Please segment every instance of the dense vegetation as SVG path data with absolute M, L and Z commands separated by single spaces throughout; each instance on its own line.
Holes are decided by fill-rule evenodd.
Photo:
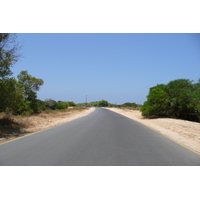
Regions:
M 122 103 L 122 107 L 131 107 L 135 108 L 138 107 L 138 104 L 134 103 L 127 102 L 123 104 Z
M 102 101 L 94 101 L 87 104 L 87 106 L 94 107 L 108 107 L 109 106 L 109 102 L 105 100 L 100 100 Z
M 39 101 L 37 98 L 36 91 L 38 91 L 40 87 L 44 83 L 42 79 L 38 79 L 29 75 L 27 71 L 23 71 L 18 75 L 17 79 L 13 78 L 8 78 L 8 77 L 0 79 L 0 112 L 11 112 L 14 114 L 37 113 L 39 110 Z
M 78 106 L 72 101 L 67 101 L 69 102 L 61 101 L 57 101 L 50 99 L 46 99 L 45 101 L 41 101 L 41 100 L 39 101 L 41 111 L 42 110 L 63 110 L 69 107 L 70 107 L 74 106 L 72 107 Z
M 21 71 L 17 78 L 11 77 L 12 73 L 11 68 L 18 60 L 20 56 L 17 52 L 20 50 L 20 46 L 16 42 L 16 35 L 7 33 L 0 33 L 0 112 L 10 113 L 16 115 L 25 115 L 29 114 L 38 113 L 44 110 L 59 110 L 68 108 L 68 106 L 77 106 L 73 101 L 66 102 L 60 101 L 57 102 L 53 100 L 49 99 L 42 101 L 37 98 L 37 92 L 44 83 L 43 79 L 39 79 L 28 74 L 28 71 Z
M 136 109 L 140 109 L 138 108 L 142 106 L 135 103 L 125 102 L 127 103 L 121 104 L 119 105 L 110 103 L 106 100 L 102 100 L 100 101 L 93 101 L 89 103 L 81 103 L 77 105 L 79 105 L 91 107 L 114 107 L 123 108 Z
M 156 86 L 151 88 L 147 97 L 147 100 L 141 108 L 142 114 L 144 116 L 168 117 L 177 118 L 194 121 L 200 121 L 200 80 L 196 83 L 187 79 L 176 79 L 178 80 L 171 81 L 167 84 L 159 84 Z
M 18 60 L 20 56 L 18 53 L 19 47 L 15 40 L 16 38 L 16 34 L 0 33 L 0 112 L 10 112 L 14 114 L 37 113 L 39 110 L 39 101 L 37 98 L 36 92 L 40 89 L 40 87 L 45 82 L 41 79 L 38 79 L 28 74 L 28 71 L 23 71 L 16 77 L 18 78 L 10 77 L 12 74 L 11 68 Z

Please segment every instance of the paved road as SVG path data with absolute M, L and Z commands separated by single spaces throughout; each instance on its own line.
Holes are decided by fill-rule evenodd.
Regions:
M 173 165 L 177 166 L 190 165 L 200 165 L 200 155 L 197 154 L 174 142 L 141 124 L 114 112 L 100 108 L 96 108 L 94 112 L 86 116 L 59 126 L 37 133 L 0 145 L 0 165 L 10 166 L 163 166 L 161 165 L 169 166 Z

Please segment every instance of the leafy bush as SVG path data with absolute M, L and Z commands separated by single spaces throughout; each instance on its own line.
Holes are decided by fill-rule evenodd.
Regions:
M 73 101 L 69 101 L 67 102 L 70 107 L 72 106 L 76 106 L 76 102 L 75 104 Z
M 26 101 L 22 102 L 17 112 L 17 114 L 26 115 L 28 115 L 33 114 L 33 110 L 31 108 L 31 101 Z
M 66 102 L 56 102 L 54 108 L 54 109 L 59 110 L 65 109 L 69 107 L 67 106 L 70 105 Z
M 195 121 L 199 121 L 200 111 L 199 107 L 200 97 L 200 82 L 195 84 L 193 84 L 191 80 L 185 79 L 176 79 L 178 80 L 171 81 L 166 85 L 162 84 L 151 88 L 147 97 L 147 100 L 141 108 L 142 115 L 145 116 L 150 116 L 152 115 L 160 117 L 171 117 L 189 120 Z
M 98 106 L 101 107 L 108 107 L 109 104 L 108 101 L 104 100 L 100 101 L 99 100 Z
M 122 105 L 124 107 L 137 107 L 137 105 L 138 104 L 134 103 L 127 102 Z

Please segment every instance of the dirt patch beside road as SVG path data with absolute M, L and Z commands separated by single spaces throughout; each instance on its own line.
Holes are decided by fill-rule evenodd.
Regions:
M 1 130 L 1 126 L 0 129 L 0 134 L 7 136 L 5 137 L 1 137 L 0 140 L 0 144 L 17 138 L 18 137 L 24 136 L 28 134 L 34 133 L 40 131 L 65 123 L 87 115 L 94 111 L 95 108 L 86 108 L 88 109 L 80 110 L 70 110 L 64 111 L 50 112 L 49 114 L 45 113 L 45 112 L 38 115 L 28 116 L 30 117 L 15 118 L 13 123 L 23 125 L 19 130 L 10 129 L 6 130 L 5 128 Z M 7 132 L 5 135 L 5 131 Z
M 112 111 L 116 112 L 130 118 L 143 124 L 163 134 L 192 149 L 200 153 L 200 123 L 192 122 L 190 121 L 177 119 L 167 118 L 147 119 L 142 116 L 140 111 L 134 110 L 127 110 L 115 108 L 106 108 Z

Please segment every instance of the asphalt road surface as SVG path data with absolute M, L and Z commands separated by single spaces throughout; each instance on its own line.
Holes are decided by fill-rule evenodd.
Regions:
M 197 154 L 169 139 L 145 126 L 126 117 L 106 109 L 96 108 L 94 112 L 86 116 L 56 127 L 43 131 L 9 142 L 0 145 L 0 165 L 7 166 L 181 166 L 200 165 L 200 155 Z

